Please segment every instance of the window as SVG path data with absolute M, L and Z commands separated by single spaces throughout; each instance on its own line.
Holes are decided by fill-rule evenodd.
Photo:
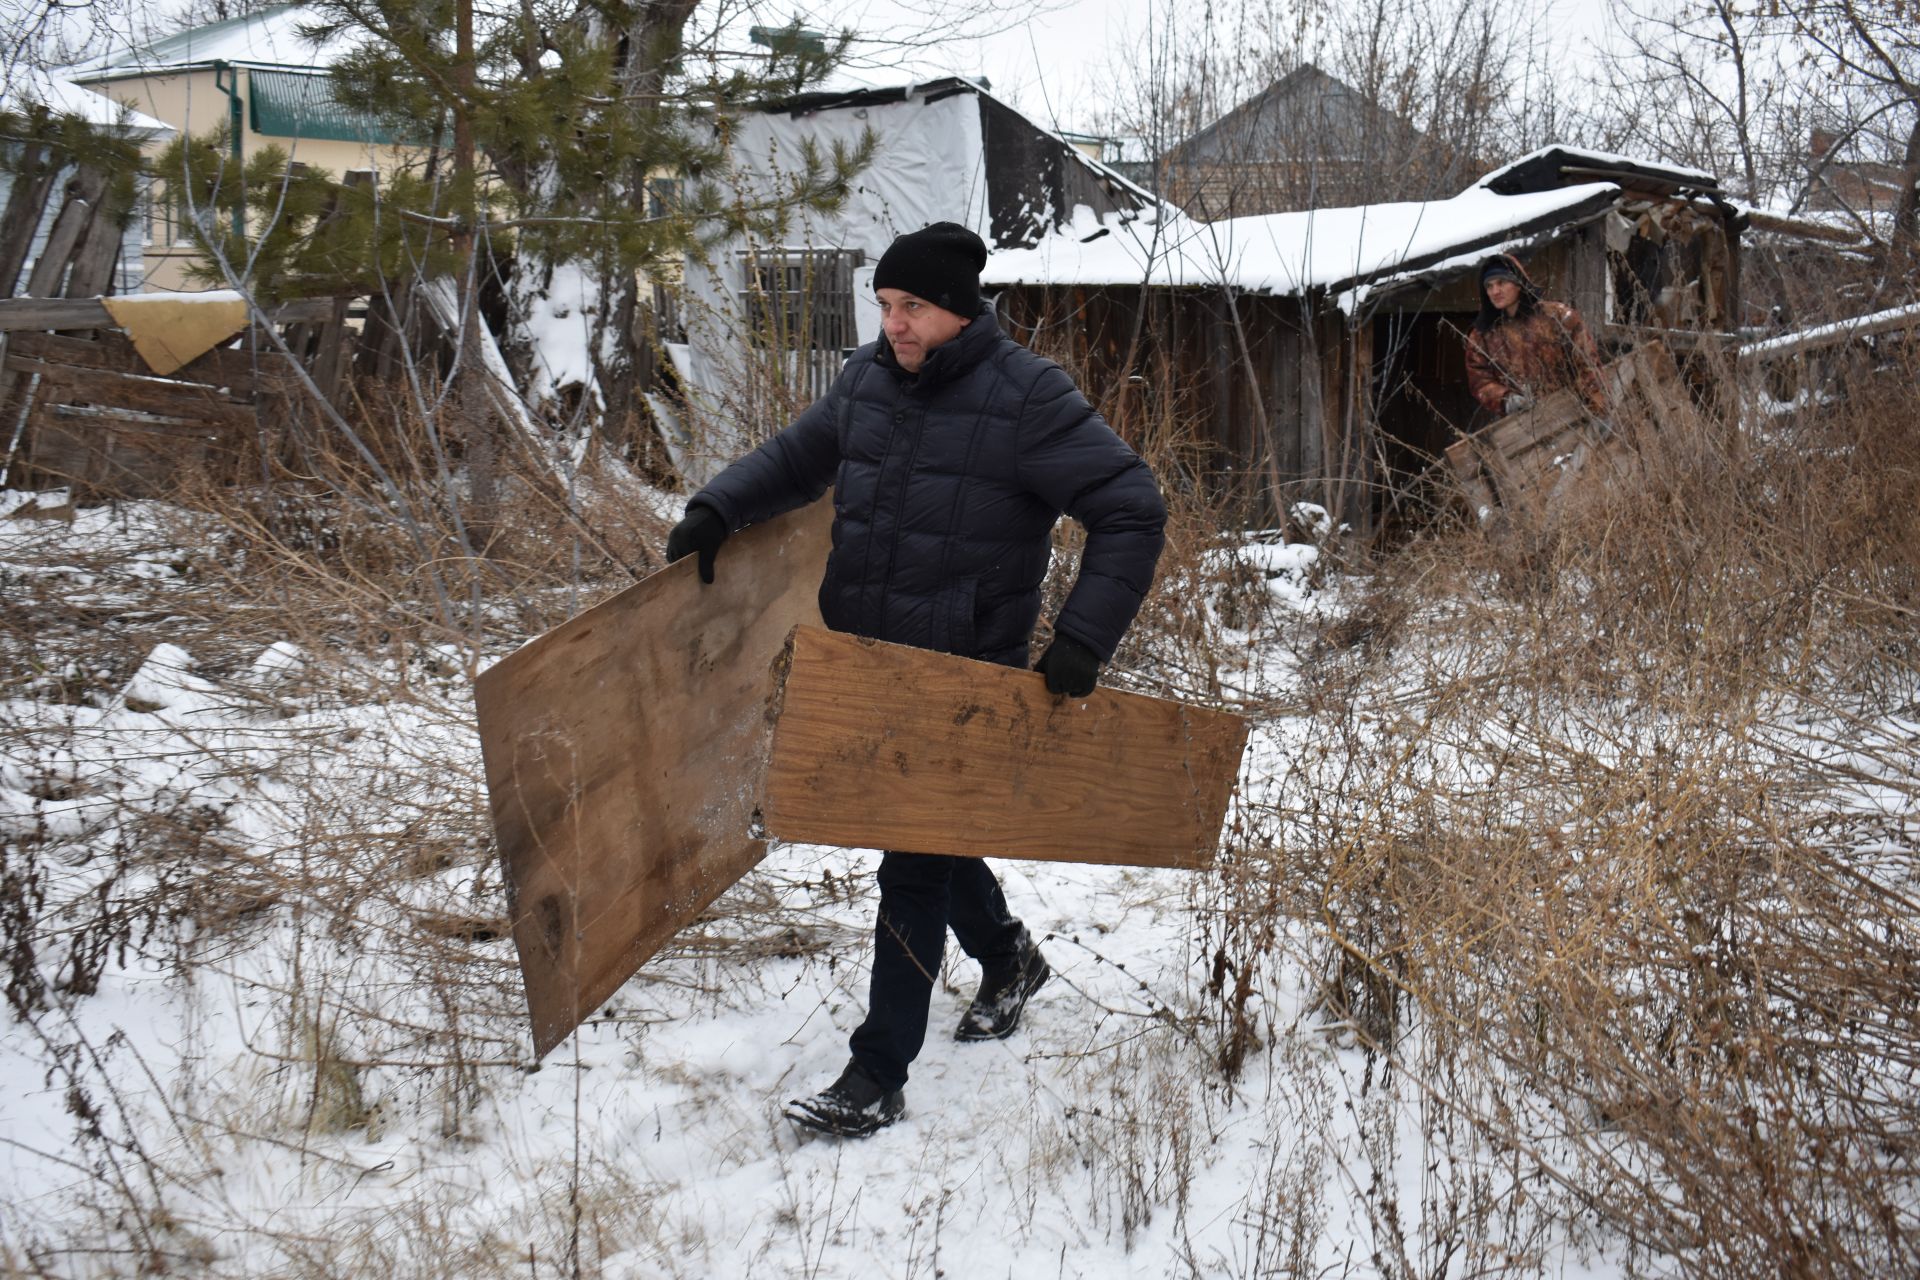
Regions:
M 742 305 L 757 338 L 778 349 L 805 352 L 827 352 L 842 355 L 859 344 L 855 324 L 854 270 L 865 263 L 863 250 L 785 248 L 742 252 Z
M 664 218 L 679 212 L 683 201 L 682 180 L 674 177 L 651 177 L 646 180 L 646 217 L 656 219 Z
M 214 227 L 218 216 L 217 211 L 204 207 L 196 211 L 189 209 L 184 188 L 157 179 L 148 186 L 145 195 L 149 235 L 148 243 L 160 250 L 193 244 L 193 229 L 197 223 L 204 231 Z

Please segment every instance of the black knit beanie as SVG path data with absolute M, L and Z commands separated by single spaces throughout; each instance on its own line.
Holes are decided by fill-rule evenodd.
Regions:
M 970 320 L 979 312 L 981 301 L 979 275 L 987 261 L 987 246 L 977 234 L 954 222 L 938 222 L 898 237 L 880 257 L 873 278 L 873 289 L 890 288 L 902 290 Z

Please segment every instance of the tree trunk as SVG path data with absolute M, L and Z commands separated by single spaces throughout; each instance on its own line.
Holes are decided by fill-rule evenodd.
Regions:
M 569 401 L 576 381 L 581 420 L 591 428 L 597 418 L 616 425 L 627 417 L 637 396 L 636 375 L 641 363 L 636 346 L 634 318 L 641 303 L 638 279 L 630 272 L 609 272 L 603 264 L 587 261 L 557 262 L 528 254 L 516 264 L 510 288 L 511 331 L 505 343 L 509 357 L 538 408 L 550 412 Z M 614 46 L 618 95 L 628 102 L 645 102 L 663 89 L 668 59 L 662 51 L 674 49 L 699 0 L 644 0 L 625 11 L 625 18 L 594 16 L 602 37 Z M 585 365 L 557 363 L 558 351 L 536 352 L 532 332 L 556 324 L 586 328 Z M 611 184 L 615 199 L 644 200 L 648 174 L 638 167 Z M 529 174 L 525 179 L 530 187 L 553 182 L 551 174 Z
M 1906 144 L 1902 167 L 1903 185 L 1895 207 L 1892 236 L 1893 258 L 1901 269 L 1911 269 L 1920 253 L 1920 112 L 1917 113 Z
M 475 237 L 470 225 L 464 225 L 454 236 L 455 259 L 460 265 L 455 334 L 460 375 L 450 395 L 455 431 L 465 439 L 470 501 L 466 524 L 472 551 L 484 554 L 494 536 L 498 504 L 498 462 L 495 444 L 496 422 L 480 383 L 483 357 L 475 332 L 482 322 L 476 304 Z M 474 84 L 473 0 L 457 0 L 456 13 L 454 87 L 458 96 L 454 106 L 453 137 L 455 188 L 461 201 L 474 198 L 475 150 L 471 119 L 471 96 Z

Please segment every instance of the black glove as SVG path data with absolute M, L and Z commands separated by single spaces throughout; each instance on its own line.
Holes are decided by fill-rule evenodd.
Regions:
M 1045 675 L 1047 688 L 1051 694 L 1083 699 L 1094 691 L 1101 665 L 1099 657 L 1084 645 L 1063 634 L 1057 634 L 1037 663 L 1035 670 Z
M 718 549 L 729 535 L 726 523 L 715 510 L 704 505 L 696 505 L 688 508 L 686 515 L 669 533 L 665 552 L 667 561 L 671 563 L 698 551 L 698 570 L 701 581 L 706 585 L 714 582 L 714 565 Z

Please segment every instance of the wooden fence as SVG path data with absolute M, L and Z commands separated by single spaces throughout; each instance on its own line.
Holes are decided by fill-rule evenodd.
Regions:
M 61 203 L 22 290 L 32 298 L 84 298 L 100 295 L 112 287 L 128 211 L 107 174 L 89 165 L 72 165 L 57 151 L 40 142 L 27 142 L 20 156 L 4 212 L 0 214 L 0 293 L 12 294 L 30 257 L 52 200 L 58 195 Z
M 254 327 L 163 377 L 155 375 L 98 299 L 0 299 L 0 444 L 6 445 L 0 483 L 15 487 L 71 487 L 81 496 L 140 496 L 167 491 L 194 473 L 219 484 L 237 478 L 246 459 L 257 456 L 263 405 L 284 405 L 289 378 L 285 357 Z M 270 314 L 288 347 L 329 397 L 338 394 L 351 354 L 347 320 L 348 298 L 326 298 L 285 304 Z

